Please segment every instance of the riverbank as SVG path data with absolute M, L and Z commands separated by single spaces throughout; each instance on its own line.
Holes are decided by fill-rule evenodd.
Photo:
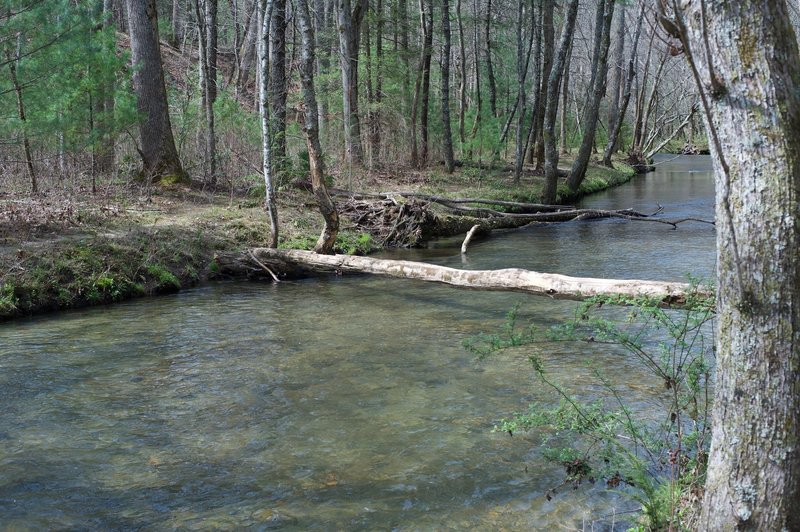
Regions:
M 266 245 L 270 229 L 258 191 L 220 191 L 213 193 L 186 188 L 158 188 L 116 184 L 102 189 L 93 197 L 83 191 L 53 191 L 36 199 L 8 194 L 0 198 L 0 320 L 59 310 L 111 303 L 137 297 L 173 292 L 220 276 L 215 256 Z M 357 192 L 413 191 L 447 197 L 477 197 L 498 200 L 539 202 L 544 179 L 528 169 L 519 184 L 515 184 L 511 167 L 465 165 L 449 176 L 436 169 L 337 177 L 336 181 Z M 280 248 L 311 249 L 322 224 L 311 194 L 300 185 L 279 191 Z M 559 187 L 559 203 L 568 204 L 583 196 L 625 183 L 634 176 L 633 168 L 618 162 L 616 170 L 592 165 L 581 188 L 574 194 L 562 183 Z M 380 248 L 384 242 L 356 219 L 344 217 L 336 248 L 337 253 L 364 254 Z M 465 216 L 455 224 L 452 216 L 437 215 L 434 209 L 430 228 L 416 244 L 421 246 L 427 238 L 459 234 L 473 219 Z

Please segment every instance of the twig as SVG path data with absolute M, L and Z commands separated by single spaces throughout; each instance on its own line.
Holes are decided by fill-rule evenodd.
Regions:
M 249 254 L 252 259 L 253 260 L 266 271 L 270 274 L 274 281 L 274 282 L 279 283 L 280 281 L 274 272 L 257 258 L 253 252 L 249 250 Z

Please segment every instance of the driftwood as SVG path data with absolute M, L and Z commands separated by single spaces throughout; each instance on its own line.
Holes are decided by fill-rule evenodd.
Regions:
M 254 274 L 268 267 L 285 277 L 306 276 L 310 274 L 350 273 L 371 274 L 441 283 L 467 288 L 498 291 L 517 291 L 559 299 L 582 300 L 601 295 L 628 297 L 644 296 L 656 299 L 664 306 L 681 307 L 685 305 L 693 289 L 686 283 L 637 280 L 624 280 L 569 277 L 564 275 L 535 272 L 516 268 L 493 270 L 463 270 L 419 262 L 378 259 L 367 257 L 343 255 L 320 255 L 309 251 L 257 248 L 242 256 L 217 257 L 221 272 L 231 274 Z M 714 294 L 708 290 L 701 290 L 695 295 L 711 300 Z M 257 259 L 258 264 L 253 263 L 250 254 Z

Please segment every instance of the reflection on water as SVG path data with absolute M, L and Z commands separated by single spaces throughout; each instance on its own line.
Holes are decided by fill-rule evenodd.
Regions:
M 607 528 L 635 504 L 596 485 L 546 501 L 543 492 L 561 482 L 562 471 L 539 458 L 532 436 L 490 433 L 494 421 L 533 402 L 554 400 L 535 384 L 522 353 L 502 355 L 488 363 L 480 363 L 460 347 L 463 338 L 499 324 L 511 306 L 522 303 L 522 317 L 546 325 L 571 317 L 576 304 L 512 294 L 469 291 L 415 282 L 364 277 L 268 284 L 221 284 L 160 298 L 0 325 L 0 524 L 4 528 L 287 528 L 292 529 L 581 528 L 584 522 Z M 709 277 L 713 267 L 713 229 L 702 225 L 682 226 L 677 232 L 659 224 L 600 221 L 535 228 L 474 244 L 464 268 L 490 268 L 514 266 L 579 275 L 679 279 L 689 272 Z M 587 201 L 594 206 L 648 210 L 661 203 L 669 216 L 711 216 L 712 186 L 705 158 L 666 163 L 659 172 Z M 614 348 L 553 346 L 544 354 L 551 372 L 577 393 L 590 397 L 597 389 L 583 367 L 588 357 L 612 376 L 637 410 L 644 410 L 659 387 L 636 362 Z M 460 267 L 457 241 L 451 248 L 396 253 Z

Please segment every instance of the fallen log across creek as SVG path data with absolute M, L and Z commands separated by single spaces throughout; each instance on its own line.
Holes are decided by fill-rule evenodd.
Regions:
M 465 288 L 498 291 L 515 291 L 550 297 L 555 299 L 584 300 L 597 296 L 618 296 L 622 304 L 626 298 L 645 297 L 657 300 L 661 306 L 678 308 L 683 307 L 691 300 L 703 300 L 711 304 L 714 294 L 710 289 L 693 287 L 686 283 L 637 280 L 624 280 L 571 277 L 558 274 L 542 273 L 516 268 L 492 270 L 464 270 L 419 262 L 379 259 L 368 257 L 344 255 L 322 255 L 310 251 L 263 248 L 256 248 L 243 255 L 216 257 L 220 273 L 237 276 L 258 276 L 257 272 L 267 270 L 273 275 L 279 277 L 295 277 L 316 274 L 371 274 L 441 283 Z

